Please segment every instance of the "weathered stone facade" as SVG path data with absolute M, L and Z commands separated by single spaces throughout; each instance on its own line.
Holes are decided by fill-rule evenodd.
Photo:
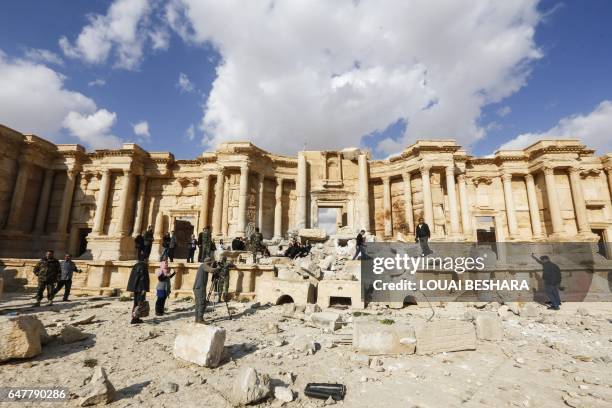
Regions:
M 317 228 L 319 208 L 336 208 L 339 236 L 351 236 L 362 227 L 383 240 L 411 240 L 416 220 L 422 215 L 432 228 L 433 240 L 448 241 L 612 241 L 612 153 L 600 157 L 576 140 L 542 140 L 521 151 L 499 151 L 490 157 L 472 157 L 452 140 L 419 141 L 389 160 L 372 160 L 368 152 L 357 149 L 300 152 L 295 158 L 266 152 L 247 142 L 225 142 L 215 152 L 205 153 L 193 160 L 176 160 L 171 153 L 146 152 L 135 144 L 124 144 L 121 149 L 87 152 L 80 145 L 55 145 L 34 135 L 29 136 L 0 125 L 0 257 L 37 258 L 45 247 L 70 252 L 97 260 L 126 260 L 135 258 L 133 236 L 150 225 L 154 226 L 156 254 L 163 233 L 175 229 L 181 241 L 209 224 L 216 239 L 243 235 L 254 226 L 259 226 L 267 239 L 279 239 L 292 230 Z

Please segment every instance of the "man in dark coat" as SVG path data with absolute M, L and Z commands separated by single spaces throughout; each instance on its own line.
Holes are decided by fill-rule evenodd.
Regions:
M 142 233 L 139 233 L 134 239 L 137 256 L 137 259 L 140 260 L 144 259 L 145 253 L 145 242 Z
M 55 286 L 60 277 L 60 269 L 61 269 L 59 261 L 54 257 L 54 253 L 52 250 L 48 250 L 44 258 L 40 260 L 34 268 L 33 272 L 38 278 L 38 282 L 35 307 L 39 306 L 46 288 L 49 306 L 53 304 L 53 298 L 55 291 Z
M 162 253 L 160 257 L 160 262 L 166 259 L 168 259 L 170 248 L 171 240 L 170 233 L 165 233 L 162 239 L 162 249 L 163 247 Z
M 538 258 L 532 252 L 532 257 L 542 266 L 543 272 L 543 276 L 542 276 L 545 286 L 545 290 L 550 302 L 549 309 L 556 310 L 560 310 L 561 301 L 559 291 L 562 278 L 560 269 L 558 265 L 552 262 L 548 256 L 544 255 Z
M 206 258 L 211 256 L 211 248 L 212 238 L 211 233 L 210 226 L 206 226 L 198 236 L 198 242 L 199 250 L 198 261 L 203 263 Z
M 432 252 L 428 245 L 428 241 L 431 235 L 429 227 L 424 221 L 422 217 L 418 219 L 418 224 L 415 230 L 415 242 L 418 242 L 420 244 L 422 255 L 420 256 L 426 256 L 432 253 Z
M 143 261 L 140 261 L 133 266 L 128 280 L 127 291 L 133 292 L 134 300 L 131 323 L 133 324 L 142 323 L 142 321 L 136 313 L 138 307 L 146 300 L 146 294 L 150 288 L 150 282 L 147 259 Z
M 170 262 L 174 262 L 174 257 L 175 251 L 178 245 L 177 239 L 174 231 L 173 230 L 170 236 L 170 241 L 169 245 L 168 256 L 170 260 Z
M 152 246 L 154 240 L 153 227 L 149 226 L 143 236 L 144 244 L 144 259 L 148 260 L 151 252 Z
M 204 323 L 203 315 L 206 307 L 206 292 L 209 272 L 212 272 L 212 259 L 208 256 L 200 265 L 197 271 L 193 288 L 195 303 L 195 323 Z

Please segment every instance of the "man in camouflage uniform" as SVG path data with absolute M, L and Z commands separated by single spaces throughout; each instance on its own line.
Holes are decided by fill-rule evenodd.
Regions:
M 198 261 L 203 262 L 206 258 L 211 256 L 211 249 L 212 239 L 209 225 L 208 227 L 207 225 L 199 235 L 198 240 L 199 252 Z
M 36 296 L 36 302 L 35 306 L 39 306 L 46 288 L 47 291 L 47 296 L 49 305 L 53 305 L 53 299 L 55 286 L 59 279 L 61 267 L 59 261 L 54 258 L 54 253 L 52 250 L 48 250 L 44 258 L 40 260 L 34 268 L 33 272 L 38 278 L 38 284 Z
M 262 252 L 265 256 L 267 249 L 263 244 L 263 236 L 259 230 L 259 228 L 255 228 L 255 231 L 251 234 L 250 239 L 251 249 L 253 256 L 253 263 L 256 264 L 256 257 L 258 252 Z
M 231 268 L 236 266 L 234 264 L 228 261 L 226 256 L 223 256 L 222 261 L 218 262 L 214 272 L 213 278 L 217 277 L 216 278 L 215 287 L 215 291 L 219 293 L 219 294 L 223 293 L 222 301 L 229 301 L 229 294 L 228 296 L 229 289 L 229 272 Z

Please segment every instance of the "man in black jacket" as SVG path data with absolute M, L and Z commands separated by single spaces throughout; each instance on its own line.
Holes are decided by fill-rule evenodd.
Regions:
M 561 301 L 559 292 L 559 288 L 562 278 L 560 269 L 558 265 L 552 262 L 548 256 L 544 255 L 538 258 L 532 252 L 531 256 L 542 266 L 543 272 L 543 276 L 542 276 L 545 286 L 545 290 L 549 298 L 550 304 L 549 309 L 556 310 L 560 310 Z
M 137 254 L 137 259 L 140 260 L 144 259 L 145 253 L 145 242 L 142 233 L 138 233 L 134 240 Z
M 423 217 L 419 218 L 415 233 L 415 242 L 419 243 L 421 248 L 422 254 L 421 256 L 426 256 L 432 253 L 432 252 L 428 245 L 428 241 L 431 235 L 429 227 L 424 221 Z
M 146 294 L 150 288 L 150 283 L 147 260 L 143 260 L 135 264 L 132 269 L 128 280 L 127 291 L 133 292 L 134 300 L 131 324 L 143 323 L 137 312 L 145 300 L 146 298 Z

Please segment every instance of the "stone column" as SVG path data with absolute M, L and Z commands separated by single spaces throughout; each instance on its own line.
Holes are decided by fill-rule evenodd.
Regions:
M 297 176 L 296 185 L 296 229 L 306 228 L 307 202 L 307 161 L 304 152 L 298 152 L 298 159 Z
M 431 191 L 430 176 L 431 164 L 423 164 L 421 167 L 422 187 L 423 199 L 423 217 L 425 221 L 430 227 L 432 235 L 434 233 L 433 206 Z
M 230 187 L 230 182 L 229 177 L 224 177 L 224 186 L 222 204 L 221 229 L 221 234 L 226 237 L 228 236 L 229 226 L 229 202 L 230 198 L 229 195 Z
M 580 179 L 579 169 L 574 167 L 569 168 L 570 183 L 572 196 L 577 224 L 579 233 L 582 235 L 591 233 L 590 225 L 588 219 L 587 211 Z
M 559 234 L 563 232 L 563 222 L 559 203 L 556 189 L 556 185 L 554 171 L 554 167 L 544 167 L 543 170 L 545 177 L 546 190 L 547 190 L 548 203 L 552 224 L 554 234 Z
M 213 217 L 213 233 L 218 236 L 222 234 L 221 225 L 221 221 L 223 208 L 224 178 L 224 169 L 222 168 L 218 170 L 216 178 L 215 192 L 213 212 L 212 219 Z
M 120 194 L 119 209 L 118 219 L 116 229 L 118 235 L 125 236 L 127 232 L 127 228 L 129 224 L 127 221 L 127 217 L 130 212 L 128 203 L 130 195 L 132 184 L 132 173 L 129 169 L 123 171 L 122 189 Z
M 247 213 L 248 189 L 248 185 L 249 163 L 245 161 L 241 166 L 239 193 L 238 217 L 237 224 L 237 234 L 241 236 L 245 236 L 246 226 Z
M 103 233 L 106 211 L 107 204 L 111 178 L 111 173 L 110 169 L 103 169 L 102 172 L 102 177 L 100 181 L 100 188 L 98 194 L 98 198 L 96 202 L 96 212 L 94 218 L 94 222 L 92 232 L 99 235 Z
M 202 202 L 200 210 L 199 223 L 199 227 L 198 231 L 202 231 L 208 224 L 209 220 L 208 219 L 209 199 L 210 191 L 210 178 L 211 178 L 210 174 L 205 174 L 202 180 Z
M 461 214 L 461 219 L 463 230 L 463 235 L 468 236 L 472 234 L 471 227 L 471 223 L 469 203 L 467 192 L 466 182 L 464 174 L 459 174 L 458 177 L 459 197 Z
M 458 209 L 454 173 L 454 165 L 446 166 L 446 175 L 447 193 L 449 202 L 450 216 L 451 231 L 451 235 L 456 236 L 460 235 L 459 220 Z
M 283 182 L 283 178 L 277 176 L 277 183 L 275 195 L 275 203 L 274 226 L 274 239 L 278 239 L 282 238 L 282 202 Z
M 359 228 L 370 232 L 369 187 L 368 164 L 366 153 L 362 153 L 358 155 L 359 177 L 359 202 L 360 224 Z
M 66 181 L 63 193 L 61 204 L 60 214 L 58 223 L 57 228 L 57 232 L 61 234 L 67 233 L 67 229 L 70 217 L 76 181 L 77 176 L 78 172 L 76 169 L 68 169 L 66 175 Z
M 257 207 L 258 211 L 257 216 L 257 225 L 261 232 L 263 229 L 263 212 L 264 196 L 265 178 L 263 174 L 259 172 L 258 179 L 258 184 L 259 188 L 258 195 L 258 202 Z
M 606 168 L 605 170 L 607 174 L 608 186 L 611 199 L 612 201 L 612 168 Z
M 393 235 L 392 212 L 391 199 L 390 178 L 387 176 L 383 178 L 383 199 L 384 221 L 384 234 L 387 238 Z
M 54 170 L 52 169 L 46 169 L 45 174 L 44 181 L 39 201 L 36 218 L 34 232 L 38 235 L 44 234 L 45 224 L 46 224 L 50 197 L 53 182 Z
M 512 173 L 504 173 L 502 176 L 502 180 L 504 193 L 506 211 L 509 233 L 511 238 L 517 237 L 518 229 L 517 220 L 514 205 L 512 186 L 511 182 L 512 180 Z
M 17 230 L 19 226 L 25 193 L 32 165 L 24 160 L 20 160 L 19 169 L 13 192 L 10 210 L 7 222 L 7 230 Z
M 535 238 L 539 238 L 542 237 L 541 221 L 540 217 L 539 210 L 535 188 L 534 177 L 530 174 L 526 174 L 525 177 L 527 193 L 528 202 L 530 214 L 532 229 L 532 233 Z
M 140 175 L 139 180 L 137 200 L 137 205 L 136 214 L 133 227 L 133 235 L 136 236 L 142 231 L 143 227 L 142 227 L 144 215 L 144 210 L 146 195 L 146 189 L 147 179 L 145 175 Z
M 404 201 L 405 219 L 408 226 L 408 233 L 414 233 L 414 221 L 412 201 L 411 180 L 411 174 L 408 172 L 403 173 L 404 193 Z

